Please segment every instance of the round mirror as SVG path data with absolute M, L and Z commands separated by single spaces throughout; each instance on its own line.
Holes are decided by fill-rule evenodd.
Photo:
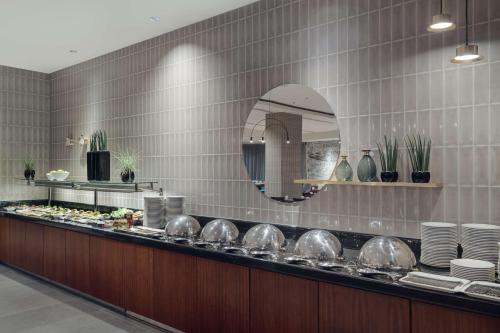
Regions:
M 260 98 L 253 108 L 248 117 L 243 133 L 243 151 L 244 161 L 249 177 L 258 189 L 268 197 L 283 203 L 293 203 L 302 201 L 318 192 L 321 188 L 316 185 L 301 184 L 301 179 L 330 179 L 334 170 L 340 151 L 340 138 L 338 124 L 335 114 L 327 102 L 321 95 L 311 88 L 295 84 L 288 84 L 273 89 Z

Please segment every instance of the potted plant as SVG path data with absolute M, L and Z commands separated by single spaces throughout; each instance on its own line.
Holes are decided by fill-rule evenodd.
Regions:
M 406 145 L 411 163 L 412 167 L 412 172 L 411 176 L 414 183 L 428 183 L 430 180 L 429 163 L 430 165 L 431 139 L 423 137 L 419 134 L 417 136 L 413 135 L 407 135 L 405 139 Z
M 384 145 L 377 143 L 381 165 L 382 170 L 381 173 L 381 178 L 382 182 L 397 182 L 398 180 L 397 164 L 398 156 L 398 146 L 397 139 L 392 140 L 384 136 Z
M 122 182 L 126 183 L 130 182 L 134 182 L 135 177 L 135 173 L 137 170 L 137 163 L 138 159 L 137 154 L 126 150 L 116 154 L 116 158 L 119 164 L 120 174 Z
M 89 181 L 110 181 L 110 153 L 107 149 L 107 136 L 105 131 L 101 130 L 96 130 L 92 135 L 90 139 L 90 150 L 87 154 L 87 177 Z
M 33 180 L 35 176 L 35 172 L 34 168 L 35 164 L 34 160 L 31 158 L 27 158 L 23 160 L 24 170 L 24 176 L 28 181 L 29 179 Z

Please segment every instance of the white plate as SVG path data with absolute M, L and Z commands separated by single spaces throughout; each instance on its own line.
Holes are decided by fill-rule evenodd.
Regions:
M 500 226 L 488 224 L 478 224 L 475 223 L 471 224 L 462 224 L 461 227 L 465 229 L 483 229 L 496 230 L 500 230 Z
M 457 227 L 457 224 L 444 222 L 424 222 L 420 224 L 422 227 L 439 228 L 453 228 Z

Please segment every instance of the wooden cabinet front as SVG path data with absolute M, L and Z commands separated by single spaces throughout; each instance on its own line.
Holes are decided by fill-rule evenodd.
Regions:
M 24 268 L 29 271 L 36 274 L 41 275 L 43 274 L 44 256 L 44 226 L 32 223 L 26 223 L 25 227 L 24 260 Z
M 0 217 L 0 262 L 9 263 L 10 261 L 9 255 L 10 251 L 9 231 L 10 221 L 7 217 Z
M 276 273 L 255 269 L 251 269 L 250 274 L 250 328 L 252 333 L 313 333 L 318 331 L 318 282 Z
M 115 306 L 123 308 L 123 244 L 117 241 L 91 236 L 90 239 L 90 294 Z
M 416 302 L 412 302 L 412 333 L 439 333 L 443 332 L 464 333 L 496 333 L 500 332 L 500 318 L 490 317 L 478 314 L 432 305 Z
M 408 300 L 376 293 L 325 283 L 319 283 L 319 333 L 339 332 L 360 333 L 368 332 L 377 333 L 401 333 L 410 332 L 410 304 Z
M 65 230 L 51 227 L 45 227 L 44 263 L 44 275 L 48 278 L 52 280 L 63 284 L 66 283 L 66 269 L 65 258 L 66 260 L 65 251 L 66 247 Z
M 66 284 L 70 287 L 85 293 L 90 293 L 90 276 L 89 272 L 90 268 L 89 258 L 90 236 L 76 232 L 70 231 L 66 231 L 66 248 L 65 252 L 66 276 Z
M 230 333 L 235 332 L 244 333 L 249 332 L 249 268 L 201 258 L 197 258 L 198 300 L 197 322 L 199 326 L 197 331 L 201 333 Z
M 9 235 L 10 245 L 10 263 L 15 266 L 22 268 L 25 268 L 24 261 L 26 251 L 25 250 L 26 223 L 26 222 L 18 220 L 12 219 L 10 221 Z
M 124 306 L 126 309 L 143 316 L 151 318 L 153 315 L 153 249 L 147 247 L 131 244 L 123 244 L 124 249 L 123 254 L 123 260 L 124 266 L 123 270 L 124 290 Z
M 197 280 L 196 257 L 163 250 L 154 249 L 154 320 L 187 333 L 195 332 L 199 315 L 196 311 Z

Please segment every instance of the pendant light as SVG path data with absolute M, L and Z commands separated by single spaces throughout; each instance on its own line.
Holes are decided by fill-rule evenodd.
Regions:
M 451 61 L 452 63 L 461 64 L 471 64 L 475 62 L 479 61 L 483 59 L 483 57 L 479 55 L 478 48 L 478 44 L 469 44 L 469 37 L 468 14 L 468 0 L 465 0 L 465 16 L 466 32 L 465 30 L 466 35 L 465 44 L 457 47 L 456 50 L 456 55 Z
M 426 29 L 430 32 L 442 32 L 449 31 L 455 29 L 456 25 L 452 22 L 451 18 L 452 17 L 448 14 L 443 13 L 443 1 L 445 0 L 440 0 L 440 13 L 433 16 L 431 25 Z

